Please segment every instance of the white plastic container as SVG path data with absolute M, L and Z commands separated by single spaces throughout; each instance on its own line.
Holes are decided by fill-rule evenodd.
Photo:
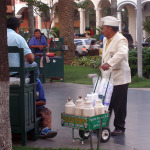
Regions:
M 92 103 L 93 107 L 95 106 L 95 102 L 98 98 L 98 93 L 92 93 L 93 97 L 93 99 Z
M 105 107 L 100 100 L 96 100 L 94 108 L 95 112 L 95 116 L 96 115 L 104 114 L 105 112 Z
M 83 112 L 83 116 L 87 117 L 91 117 L 95 115 L 94 111 L 94 107 L 92 105 L 91 101 L 86 101 L 84 107 Z
M 87 100 L 92 102 L 93 100 L 93 95 L 91 94 L 87 94 Z
M 75 113 L 75 105 L 72 99 L 70 98 L 69 97 L 65 105 L 65 113 L 67 114 L 74 115 Z
M 98 98 L 98 93 L 90 93 L 92 94 L 87 94 L 87 100 L 92 102 L 92 105 L 95 106 L 95 102 Z
M 77 101 L 76 99 L 75 106 L 75 115 L 77 116 L 81 116 L 82 114 L 82 110 L 81 110 L 84 106 L 84 101 L 82 99 L 78 99 Z
M 85 97 L 84 102 L 84 104 L 87 100 L 87 97 Z
M 84 101 L 82 97 L 83 96 L 79 96 L 75 103 L 76 106 L 79 107 L 83 107 L 84 105 Z

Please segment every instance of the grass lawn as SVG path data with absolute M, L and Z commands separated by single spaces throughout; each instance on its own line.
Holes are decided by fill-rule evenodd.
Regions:
M 65 65 L 64 68 L 64 82 L 70 83 L 85 84 L 92 85 L 92 79 L 87 77 L 88 74 L 95 74 L 93 73 L 99 74 L 99 70 L 97 69 L 92 68 L 88 67 L 80 66 L 73 66 Z M 139 78 L 136 76 L 132 78 L 132 82 L 129 85 L 130 88 L 150 88 L 150 79 L 140 78 Z
M 87 77 L 88 74 L 94 74 L 94 73 L 98 74 L 99 72 L 99 70 L 98 69 L 94 69 L 89 67 L 77 66 L 78 67 L 74 66 L 65 65 L 64 68 L 64 82 L 70 83 L 85 84 L 92 85 L 92 79 Z

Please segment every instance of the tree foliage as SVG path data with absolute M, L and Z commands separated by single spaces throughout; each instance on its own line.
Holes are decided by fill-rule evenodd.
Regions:
M 45 18 L 47 18 L 48 14 L 49 16 L 50 9 L 53 9 L 51 8 L 46 4 L 40 1 L 34 0 L 21 0 L 19 1 L 26 2 L 27 2 L 27 5 L 34 6 L 34 8 L 33 8 L 35 13 L 39 15 L 40 15 L 39 12 L 42 12 L 43 13 Z
M 54 27 L 52 28 L 51 29 L 51 33 L 50 31 L 51 35 L 55 38 L 58 38 L 59 36 L 59 27 Z
M 148 21 L 143 21 L 143 29 L 150 34 L 150 19 L 146 20 Z
M 78 8 L 86 9 L 90 4 L 90 1 L 84 0 L 85 1 L 76 0 L 79 2 L 74 2 L 75 7 Z
M 52 21 L 54 20 L 53 13 L 55 12 L 52 12 L 53 6 L 51 7 L 48 6 L 48 4 L 46 4 L 40 1 L 34 0 L 20 0 L 23 2 L 27 2 L 28 7 L 29 6 L 33 6 L 33 9 L 34 13 L 35 13 L 41 17 L 44 23 L 45 29 L 46 27 L 47 35 L 47 41 L 49 41 L 49 37 Z
M 144 77 L 149 78 L 150 78 L 150 60 L 149 62 L 150 58 L 150 48 L 146 47 L 142 49 L 142 56 L 143 60 L 142 58 L 143 69 L 143 73 Z M 138 67 L 137 62 L 137 49 L 132 49 L 134 50 L 130 50 L 129 53 L 129 62 L 131 70 L 131 75 L 134 76 L 137 74 L 137 65 Z

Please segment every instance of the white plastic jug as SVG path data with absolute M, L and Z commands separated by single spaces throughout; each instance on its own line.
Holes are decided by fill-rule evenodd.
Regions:
M 92 103 L 93 107 L 95 106 L 95 102 L 98 98 L 98 93 L 92 93 L 93 97 L 93 99 Z
M 85 97 L 84 102 L 84 103 L 88 100 L 87 97 Z
M 94 108 L 95 112 L 95 116 L 96 115 L 104 114 L 105 112 L 105 107 L 100 100 L 96 100 Z
M 75 105 L 72 99 L 70 98 L 69 97 L 65 105 L 65 113 L 67 114 L 74 115 L 75 113 Z
M 87 94 L 87 97 L 88 101 L 91 101 L 93 106 L 95 106 L 95 102 L 98 98 L 98 93 L 90 93 L 92 94 Z
M 77 116 L 81 116 L 82 114 L 82 110 L 84 106 L 84 102 L 83 99 L 78 99 L 77 101 L 76 99 L 75 106 L 75 115 Z
M 84 101 L 82 97 L 83 96 L 79 96 L 75 103 L 75 104 L 77 107 L 81 107 L 84 106 Z
M 83 116 L 87 117 L 91 117 L 95 115 L 94 111 L 94 107 L 92 105 L 91 101 L 86 101 L 84 107 L 83 112 Z
M 87 100 L 92 102 L 93 100 L 93 95 L 91 94 L 87 94 Z

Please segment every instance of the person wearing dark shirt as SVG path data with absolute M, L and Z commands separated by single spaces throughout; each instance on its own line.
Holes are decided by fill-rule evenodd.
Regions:
M 35 53 L 42 53 L 43 52 L 43 48 L 46 48 L 47 46 L 47 42 L 44 36 L 42 34 L 41 36 L 41 31 L 39 29 L 35 29 L 34 34 L 34 36 L 30 39 L 29 43 L 29 47 L 35 49 Z

